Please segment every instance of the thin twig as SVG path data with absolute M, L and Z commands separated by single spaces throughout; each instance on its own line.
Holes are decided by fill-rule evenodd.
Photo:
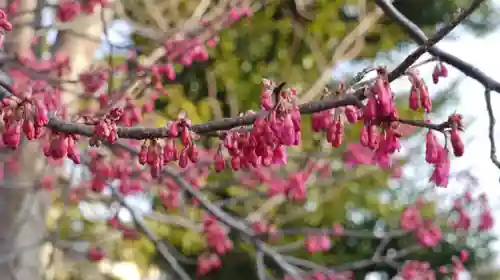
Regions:
M 443 51 L 439 47 L 433 46 L 428 48 L 428 52 L 432 55 L 439 58 L 442 61 L 456 68 L 466 75 L 480 82 L 482 85 L 491 90 L 500 93 L 500 83 L 472 65 L 453 55 Z M 377 5 L 396 23 L 405 28 L 411 38 L 421 45 L 426 44 L 427 38 L 425 34 L 421 29 L 402 14 L 387 0 L 376 0 Z M 468 9 L 464 10 L 457 18 L 464 18 L 471 14 L 475 10 L 477 9 L 484 0 L 475 0 Z
M 125 208 L 129 211 L 131 216 L 138 229 L 144 233 L 154 244 L 158 251 L 161 255 L 169 264 L 178 276 L 183 280 L 191 280 L 190 276 L 187 273 L 178 262 L 174 256 L 170 253 L 168 248 L 163 243 L 147 226 L 143 221 L 137 214 L 133 208 L 128 204 L 120 193 L 114 188 L 110 188 L 112 192 L 113 197 Z
M 488 135 L 490 143 L 490 158 L 493 163 L 499 168 L 500 168 L 500 162 L 497 157 L 496 152 L 495 134 L 494 132 L 496 120 L 494 114 L 491 102 L 491 94 L 489 89 L 487 88 L 484 93 L 486 106 L 487 111 L 489 120 L 489 126 L 488 131 L 489 131 Z

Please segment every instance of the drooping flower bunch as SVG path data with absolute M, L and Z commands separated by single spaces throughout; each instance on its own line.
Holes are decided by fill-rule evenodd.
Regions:
M 43 92 L 37 90 L 37 86 L 29 86 L 24 90 L 18 91 L 10 98 L 3 99 L 0 107 L 3 117 L 3 125 L 2 140 L 4 144 L 14 149 L 15 149 L 20 145 L 21 137 L 21 132 L 23 132 L 27 139 L 30 140 L 36 139 L 42 136 L 44 126 L 49 123 L 48 112 L 44 102 Z

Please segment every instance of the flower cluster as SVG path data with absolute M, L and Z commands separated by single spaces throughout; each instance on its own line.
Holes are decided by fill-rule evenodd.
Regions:
M 220 225 L 214 217 L 209 216 L 205 216 L 203 224 L 203 231 L 206 236 L 207 242 L 209 247 L 215 251 L 212 253 L 205 253 L 200 255 L 198 259 L 197 266 L 197 271 L 198 275 L 202 276 L 216 269 L 220 268 L 222 264 L 219 256 L 223 255 L 233 249 L 233 245 L 232 241 L 228 238 L 227 234 L 228 234 L 227 230 Z
M 49 120 L 48 116 L 48 112 L 43 99 L 43 95 L 37 94 L 37 92 L 33 92 L 34 88 L 28 86 L 28 89 L 24 91 L 19 91 L 18 94 L 8 98 L 4 98 L 0 104 L 0 109 L 3 116 L 3 125 L 2 140 L 4 144 L 14 149 L 15 149 L 19 146 L 21 139 L 21 132 L 23 132 L 27 139 L 30 140 L 36 139 L 41 137 L 43 132 L 43 127 L 48 124 Z
M 307 251 L 310 253 L 322 252 L 327 251 L 331 248 L 332 244 L 331 240 L 330 239 L 327 235 L 315 235 L 309 234 L 305 240 L 305 244 L 304 245 Z
M 87 94 L 92 94 L 96 93 L 99 89 L 105 85 L 107 78 L 108 80 L 108 75 L 105 71 L 99 70 L 93 70 L 95 71 L 90 71 L 84 72 L 79 75 L 79 79 L 82 84 L 84 88 L 84 92 Z
M 125 64 L 111 70 L 128 73 L 128 77 L 154 86 L 141 108 L 126 90 L 104 90 L 112 73 L 106 68 L 91 68 L 78 75 L 78 83 L 82 84 L 84 98 L 97 98 L 100 106 L 98 113 L 90 108 L 86 115 L 68 116 L 60 99 L 63 89 L 50 86 L 48 81 L 33 80 L 24 70 L 12 69 L 8 72 L 14 79 L 12 94 L 1 101 L 0 109 L 3 119 L 1 134 L 3 144 L 13 149 L 19 148 L 23 134 L 29 140 L 39 139 L 45 156 L 53 162 L 61 163 L 62 159 L 69 158 L 76 164 L 81 164 L 80 152 L 77 148 L 82 135 L 88 136 L 91 149 L 86 151 L 91 160 L 86 163 L 91 175 L 81 186 L 71 189 L 70 198 L 74 203 L 100 193 L 115 183 L 117 194 L 127 196 L 147 191 L 156 192 L 165 209 L 174 210 L 187 205 L 194 208 L 200 205 L 208 209 L 202 191 L 212 165 L 217 173 L 229 167 L 241 184 L 267 198 L 280 196 L 294 203 L 302 203 L 308 200 L 308 184 L 311 180 L 330 177 L 332 169 L 329 162 L 321 163 L 309 160 L 304 168 L 288 168 L 286 175 L 279 167 L 288 162 L 288 148 L 301 146 L 303 113 L 311 113 L 312 132 L 322 134 L 332 148 L 340 148 L 344 145 L 346 128 L 360 126 L 359 144 L 348 145 L 344 164 L 352 166 L 358 164 L 375 164 L 382 168 L 392 168 L 394 177 L 402 172 L 393 161 L 393 156 L 401 147 L 402 138 L 411 132 L 406 126 L 413 124 L 428 129 L 425 138 L 425 160 L 434 167 L 430 180 L 438 186 L 448 186 L 450 174 L 450 153 L 461 158 L 465 150 L 460 134 L 463 129 L 462 115 L 453 114 L 442 124 L 433 124 L 428 121 L 414 122 L 402 120 L 397 110 L 389 72 L 384 66 L 376 68 L 376 77 L 353 94 L 352 89 L 341 86 L 334 92 L 325 91 L 321 101 L 333 99 L 357 101 L 333 106 L 309 106 L 297 104 L 297 90 L 264 78 L 259 100 L 261 112 L 247 111 L 210 132 L 218 137 L 217 149 L 205 149 L 197 142 L 211 124 L 195 125 L 184 112 L 160 129 L 138 128 L 145 115 L 154 110 L 154 103 L 162 92 L 165 79 L 173 81 L 177 78 L 176 67 L 186 67 L 209 59 L 209 47 L 216 46 L 218 30 L 246 17 L 252 16 L 252 10 L 243 6 L 233 6 L 218 24 L 202 20 L 201 26 L 210 32 L 201 37 L 180 33 L 162 42 L 160 48 L 164 53 L 161 63 L 142 65 L 134 51 Z M 207 245 L 197 259 L 197 272 L 200 277 L 222 267 L 221 258 L 239 245 L 229 235 L 234 229 L 223 219 L 207 210 L 199 224 Z M 431 248 L 441 243 L 443 232 L 436 220 L 422 215 L 423 201 L 419 200 L 405 209 L 401 214 L 399 227 L 412 235 L 418 245 L 424 248 Z M 463 231 L 476 230 L 480 232 L 490 230 L 494 221 L 485 196 L 478 197 L 480 212 L 477 225 L 472 224 L 471 206 L 475 200 L 469 192 L 463 198 L 456 200 L 451 212 L 458 217 L 450 222 L 450 228 Z M 332 249 L 332 238 L 349 237 L 349 231 L 336 222 L 331 229 L 303 231 L 303 249 L 309 253 L 326 253 Z M 50 73 L 51 77 L 62 77 L 71 67 L 69 58 L 61 53 L 50 59 L 40 59 L 31 53 L 25 53 L 16 58 L 26 69 Z M 412 66 L 405 73 L 411 84 L 408 103 L 410 109 L 430 114 L 433 105 L 429 90 L 416 68 Z M 265 214 L 241 224 L 247 237 L 270 243 L 279 241 L 284 231 L 277 227 L 278 220 L 266 220 Z M 56 12 L 57 20 L 64 22 L 71 21 L 82 13 L 92 14 L 98 6 L 108 7 L 108 0 L 73 1 L 65 0 L 60 3 Z M 398 274 L 404 279 L 419 277 L 435 280 L 436 271 L 426 262 L 408 261 Z M 108 220 L 108 226 L 119 232 L 124 240 L 138 240 L 144 231 L 124 224 L 115 216 Z M 100 144 L 104 142 L 115 148 L 120 137 L 138 140 L 137 162 L 134 153 L 112 148 L 110 157 L 100 151 Z M 304 279 L 325 280 L 353 279 L 353 271 L 335 272 L 324 270 L 307 272 Z M 451 267 L 441 267 L 439 272 L 455 279 L 469 256 L 467 251 L 462 251 L 459 257 L 453 257 Z M 95 245 L 87 250 L 87 258 L 94 263 L 105 258 L 105 250 Z M 444 63 L 439 60 L 432 75 L 433 83 L 449 75 Z M 5 13 L 0 9 L 0 38 L 13 29 Z M 179 177 L 188 187 L 164 175 L 163 167 L 168 166 L 180 170 Z M 51 191 L 55 182 L 52 178 L 44 177 L 40 183 L 40 189 Z M 13 170 L 19 168 L 10 157 L 7 166 Z M 61 121 L 66 127 L 51 124 L 51 120 Z M 190 194 L 186 200 L 181 197 L 187 189 Z M 443 145 L 438 139 L 439 133 L 444 136 Z M 141 135 L 134 135 L 133 131 L 140 131 Z M 9 10 L 15 10 L 16 5 L 11 5 Z M 293 279 L 290 274 L 283 279 Z
M 3 45 L 3 41 L 6 33 L 11 31 L 12 30 L 12 26 L 10 22 L 8 21 L 8 17 L 4 10 L 0 10 L 0 49 Z
M 104 7 L 108 7 L 109 3 L 108 0 L 91 0 L 82 2 L 73 0 L 63 0 L 59 5 L 56 11 L 56 16 L 59 21 L 64 22 L 68 22 L 72 20 L 76 17 L 81 13 L 84 12 L 87 14 L 92 14 L 98 6 Z
M 227 151 L 231 157 L 230 164 L 231 168 L 236 171 L 242 168 L 257 168 L 261 166 L 269 166 L 273 164 L 285 164 L 287 161 L 285 147 L 299 145 L 301 136 L 301 125 L 300 112 L 295 103 L 295 90 L 282 90 L 282 87 L 271 88 L 275 96 L 269 96 L 266 90 L 263 91 L 262 106 L 266 106 L 271 98 L 275 98 L 276 102 L 270 111 L 263 116 L 257 116 L 255 122 L 250 130 L 244 127 L 228 131 L 223 137 L 223 146 Z M 214 159 L 217 165 L 215 170 L 220 171 L 225 167 L 222 156 L 222 145 L 216 154 Z M 254 112 L 248 112 L 247 115 L 254 115 Z M 269 88 L 272 85 L 266 84 L 264 86 Z
M 470 215 L 469 210 L 474 207 L 474 203 L 476 199 L 473 199 L 471 192 L 466 192 L 464 197 L 461 199 L 455 199 L 454 204 L 452 211 L 457 214 L 457 219 L 450 221 L 450 227 L 456 230 L 462 230 L 467 231 L 471 230 L 473 226 L 471 214 Z M 479 222 L 476 229 L 480 232 L 488 231 L 492 229 L 494 222 L 490 207 L 489 208 L 487 197 L 483 194 L 478 197 L 480 213 L 479 218 Z
M 424 219 L 421 215 L 420 211 L 423 205 L 422 201 L 420 201 L 415 204 L 411 205 L 407 208 L 403 212 L 401 216 L 401 228 L 406 231 L 414 233 L 417 240 L 421 246 L 429 248 L 436 246 L 441 240 L 442 234 L 440 229 L 434 224 L 432 220 Z
M 186 118 L 184 114 L 180 114 L 177 120 L 167 123 L 168 133 L 168 137 L 163 146 L 158 140 L 149 140 L 144 142 L 141 146 L 138 158 L 141 165 L 149 164 L 153 178 L 158 178 L 162 167 L 168 163 L 175 161 L 177 161 L 180 167 L 185 168 L 190 163 L 196 163 L 199 158 L 199 152 L 197 147 L 193 140 L 198 137 L 190 131 L 191 121 Z M 183 149 L 179 152 L 177 146 L 177 138 L 179 137 Z
M 418 278 L 427 279 L 437 279 L 436 271 L 431 267 L 429 263 L 420 261 L 407 261 L 403 267 L 399 275 L 402 279 L 406 280 Z M 462 250 L 459 257 L 453 256 L 452 259 L 452 263 L 449 267 L 441 266 L 438 271 L 441 275 L 450 277 L 450 279 L 458 279 L 460 273 L 465 271 L 464 265 L 463 263 L 468 260 L 468 252 Z

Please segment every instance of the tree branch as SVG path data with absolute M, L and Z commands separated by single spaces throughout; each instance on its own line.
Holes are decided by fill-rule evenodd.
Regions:
M 134 222 L 140 231 L 143 232 L 154 245 L 158 251 L 162 256 L 169 264 L 178 276 L 183 280 L 190 280 L 191 278 L 182 267 L 173 255 L 170 253 L 168 248 L 163 243 L 147 226 L 137 214 L 133 208 L 128 204 L 120 193 L 114 188 L 110 188 L 112 192 L 113 197 L 125 208 L 129 211 L 131 215 Z
M 455 56 L 443 51 L 437 47 L 433 46 L 428 48 L 428 52 L 432 55 L 439 58 L 442 61 L 453 66 L 468 76 L 476 80 L 489 89 L 500 93 L 500 83 L 487 75 L 472 65 Z M 401 13 L 387 0 L 376 0 L 377 5 L 382 9 L 391 20 L 400 25 L 406 30 L 411 38 L 421 45 L 425 45 L 428 40 L 424 32 Z M 464 19 L 480 6 L 480 4 L 485 0 L 475 0 L 469 8 L 463 12 L 452 21 L 452 25 L 458 19 Z

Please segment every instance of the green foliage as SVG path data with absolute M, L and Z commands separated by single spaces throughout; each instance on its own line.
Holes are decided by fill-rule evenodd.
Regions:
M 353 29 L 359 22 L 346 18 L 342 8 L 353 1 L 318 1 L 310 19 L 306 19 L 297 13 L 292 1 L 268 1 L 268 7 L 263 11 L 257 12 L 251 20 L 244 20 L 220 34 L 220 44 L 210 51 L 211 58 L 208 62 L 198 63 L 188 68 L 183 68 L 175 81 L 166 81 L 169 96 L 161 99 L 156 108 L 169 118 L 175 116 L 180 108 L 186 110 L 195 123 L 209 120 L 212 116 L 207 94 L 209 85 L 206 78 L 209 72 L 214 73 L 218 102 L 227 117 L 234 109 L 228 100 L 235 99 L 238 112 L 258 108 L 262 76 L 267 77 L 306 89 L 321 73 L 316 57 L 325 57 L 328 61 L 334 51 L 334 45 Z M 334 223 L 349 223 L 347 212 L 350 208 L 362 209 L 390 224 L 395 224 L 404 205 L 381 203 L 377 194 L 388 189 L 391 170 L 372 170 L 368 167 L 359 167 L 347 171 L 343 168 L 333 170 L 331 176 L 335 181 L 325 184 L 318 183 L 310 186 L 309 203 L 316 203 L 315 211 L 309 212 L 295 203 L 282 203 L 269 212 L 268 218 L 283 227 L 328 226 Z M 401 29 L 384 19 L 371 28 L 365 39 L 364 46 L 356 59 L 369 59 L 395 48 L 408 39 Z M 395 3 L 404 13 L 426 30 L 433 30 L 435 25 L 443 20 L 457 8 L 456 1 L 426 1 L 408 1 Z M 338 264 L 369 258 L 378 243 L 358 240 L 353 247 L 346 246 L 343 239 L 334 240 L 334 248 L 331 252 L 310 257 L 301 252 L 296 254 L 320 263 Z M 221 271 L 207 277 L 207 279 L 226 279 L 241 278 L 243 270 L 249 279 L 255 279 L 252 262 L 244 252 L 248 250 L 236 243 L 236 251 L 224 258 L 225 266 Z M 179 248 L 187 255 L 194 255 L 203 248 L 203 244 L 191 244 L 200 236 L 179 230 L 180 238 L 172 234 L 165 236 L 169 243 Z M 318 152 L 318 144 L 322 136 L 311 132 L 310 117 L 305 116 L 302 125 L 303 144 L 297 154 Z M 245 187 L 232 183 L 228 185 L 222 184 L 224 189 L 214 192 L 206 192 L 212 199 L 245 196 L 248 192 Z M 244 215 L 249 208 L 255 208 L 264 203 L 266 199 L 255 198 L 224 210 L 239 216 Z M 422 119 L 424 115 L 407 110 L 406 99 L 397 101 L 401 116 L 410 119 Z M 346 144 L 359 139 L 359 126 L 349 126 L 346 131 Z M 209 182 L 230 182 L 231 172 L 210 175 Z M 330 152 L 327 159 L 337 163 L 345 147 Z M 140 46 L 153 47 L 147 40 L 136 35 L 135 40 Z M 448 248 L 442 255 L 442 259 L 448 258 L 459 249 Z M 432 203 L 425 207 L 425 215 L 433 215 L 435 209 Z M 284 244 L 298 240 L 299 236 L 288 236 L 280 242 Z M 371 231 L 373 225 L 367 222 L 357 227 Z M 311 41 L 318 46 L 320 53 L 312 53 Z M 300 163 L 291 163 L 286 169 L 296 169 Z M 365 275 L 376 268 L 370 267 L 359 273 Z M 294 25 L 306 33 L 301 35 L 294 31 Z M 444 104 L 445 98 L 434 103 L 439 107 Z M 429 7 L 426 13 L 420 13 L 422 6 Z M 257 191 L 266 191 L 266 186 L 259 186 Z M 367 9 L 373 8 L 373 2 L 368 2 Z M 396 242 L 407 243 L 409 239 L 405 238 Z M 423 257 L 431 252 L 424 252 Z
M 211 58 L 208 62 L 196 63 L 191 67 L 179 67 L 179 72 L 175 81 L 164 81 L 169 96 L 162 96 L 157 105 L 158 113 L 168 119 L 174 118 L 182 108 L 195 124 L 213 119 L 217 107 L 221 108 L 224 116 L 230 116 L 233 111 L 241 112 L 258 108 L 262 76 L 269 77 L 306 90 L 318 77 L 322 71 L 318 57 L 329 61 L 338 43 L 358 24 L 357 18 L 347 16 L 344 7 L 355 2 L 350 0 L 332 1 L 318 1 L 307 17 L 299 13 L 292 0 L 281 1 L 269 0 L 265 10 L 257 12 L 251 20 L 245 20 L 220 33 L 220 43 L 209 52 Z M 351 228 L 372 231 L 375 222 L 381 220 L 390 225 L 396 225 L 398 217 L 405 205 L 382 203 L 378 195 L 388 190 L 391 171 L 365 166 L 348 169 L 343 166 L 341 159 L 346 145 L 336 150 L 328 149 L 328 153 L 318 149 L 322 136 L 311 131 L 311 117 L 305 116 L 302 122 L 303 143 L 300 149 L 290 150 L 291 157 L 307 153 L 329 154 L 326 160 L 342 167 L 333 169 L 328 183 L 311 183 L 308 203 L 313 203 L 316 207 L 314 211 L 308 211 L 300 203 L 281 203 L 269 212 L 268 217 L 281 227 L 330 226 L 334 223 L 347 223 Z M 395 2 L 396 6 L 411 19 L 426 30 L 432 30 L 456 9 L 460 1 L 408 0 Z M 363 41 L 364 46 L 354 60 L 369 59 L 398 47 L 408 39 L 405 33 L 397 26 L 384 19 L 372 27 Z M 196 232 L 147 220 L 150 228 L 170 246 L 178 249 L 178 253 L 192 257 L 203 251 L 206 245 L 202 236 Z M 377 240 L 355 240 L 347 244 L 345 239 L 335 239 L 333 248 L 330 252 L 310 256 L 311 260 L 320 263 L 337 264 L 369 258 L 378 245 Z M 223 258 L 224 265 L 222 269 L 206 277 L 206 279 L 256 279 L 251 249 L 244 246 L 244 242 L 236 242 L 234 251 Z M 117 241 L 109 246 L 115 248 L 112 258 L 135 261 L 143 270 L 153 263 L 169 269 L 157 254 L 152 243 L 144 237 L 137 241 Z M 233 176 L 232 171 L 209 175 L 209 183 L 215 183 L 223 187 L 205 193 L 212 199 L 224 199 L 246 195 L 248 191 L 245 186 L 231 180 Z M 448 263 L 451 256 L 461 249 L 443 243 L 438 252 L 422 251 L 408 257 L 427 259 L 432 252 L 433 264 Z M 243 218 L 248 209 L 255 209 L 267 200 L 256 197 L 223 209 Z M 368 212 L 373 219 L 355 225 L 348 218 L 348 209 L 356 209 Z M 406 99 L 398 99 L 397 104 L 402 117 L 410 119 L 422 119 L 422 113 L 416 113 L 407 109 Z M 359 126 L 346 126 L 346 144 L 359 140 Z M 134 34 L 134 42 L 147 51 L 157 47 L 155 43 Z M 356 276 L 359 280 L 372 270 L 383 270 L 390 274 L 396 272 L 390 267 L 373 266 L 360 271 Z M 199 1 L 184 0 L 180 15 L 189 14 Z M 85 234 L 94 235 L 100 225 L 85 224 Z M 292 160 L 286 168 L 293 171 L 304 167 L 302 162 Z M 406 236 L 394 241 L 394 248 L 399 248 L 411 239 Z M 300 236 L 287 236 L 280 240 L 282 244 L 299 240 Z M 430 216 L 435 213 L 435 206 L 429 203 L 426 207 L 426 214 Z M 187 208 L 189 217 L 200 217 L 198 210 Z M 155 207 L 158 212 L 168 213 L 156 199 Z M 478 30 L 486 28 L 478 21 L 469 23 Z M 195 275 L 195 265 L 185 264 L 190 273 Z M 446 103 L 444 98 L 433 102 L 438 107 Z M 68 218 L 63 227 L 63 232 L 67 229 L 72 218 Z M 258 186 L 256 191 L 265 192 L 268 186 Z M 215 95 L 209 95 L 209 87 L 216 87 Z M 374 3 L 368 0 L 367 11 L 372 10 Z M 138 14 L 135 8 L 129 14 L 132 18 Z M 303 251 L 295 255 L 310 258 Z M 215 77 L 214 82 L 207 78 L 211 72 Z M 69 210 L 68 217 L 74 217 L 78 215 Z M 142 22 L 152 22 L 152 19 L 142 18 Z M 314 44 L 319 50 L 312 49 Z

